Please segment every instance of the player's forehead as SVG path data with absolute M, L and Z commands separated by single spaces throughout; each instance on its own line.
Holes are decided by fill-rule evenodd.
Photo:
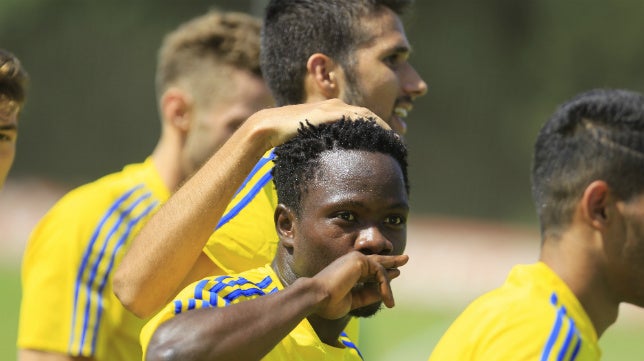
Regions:
M 316 168 L 316 174 L 309 185 L 309 190 L 305 196 L 309 198 L 306 202 L 317 206 L 325 204 L 330 206 L 335 203 L 358 201 L 377 201 L 382 195 L 391 198 L 391 202 L 398 204 L 405 203 L 407 199 L 401 167 L 395 159 L 389 155 L 379 152 L 375 152 L 355 150 L 335 150 L 322 153 Z
M 384 8 L 383 10 L 362 15 L 358 23 L 354 24 L 356 33 L 358 35 L 359 43 L 358 48 L 400 49 L 402 51 L 411 51 L 411 47 L 407 39 L 403 23 L 399 16 L 388 8 Z

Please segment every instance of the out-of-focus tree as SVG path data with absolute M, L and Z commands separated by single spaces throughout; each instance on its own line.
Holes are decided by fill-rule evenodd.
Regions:
M 445 2 L 415 1 L 417 10 L 409 17 L 410 37 L 415 50 L 412 60 L 420 69 L 430 86 L 427 98 L 418 102 L 409 125 L 413 209 L 418 211 L 503 219 L 526 222 L 535 222 L 529 187 L 529 171 L 533 141 L 540 126 L 560 102 L 583 90 L 596 87 L 616 87 L 644 91 L 643 75 L 644 49 L 641 38 L 644 28 L 644 23 L 639 19 L 644 10 L 644 3 L 636 0 L 611 2 L 593 0 L 585 1 L 531 0 L 525 1 L 490 0 Z

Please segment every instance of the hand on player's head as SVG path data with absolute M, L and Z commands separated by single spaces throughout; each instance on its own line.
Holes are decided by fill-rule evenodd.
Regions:
M 263 130 L 267 144 L 267 148 L 271 148 L 282 144 L 297 134 L 300 124 L 306 121 L 314 125 L 324 123 L 336 121 L 343 118 L 352 120 L 359 119 L 373 119 L 377 124 L 386 129 L 390 129 L 390 126 L 383 120 L 367 108 L 349 105 L 339 99 L 329 99 L 324 101 L 285 106 L 267 109 L 261 111 L 254 114 L 247 123 L 251 126 L 256 126 Z

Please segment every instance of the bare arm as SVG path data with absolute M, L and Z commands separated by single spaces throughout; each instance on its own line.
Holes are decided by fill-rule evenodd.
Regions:
M 404 265 L 409 258 L 405 255 L 394 256 L 364 255 L 358 252 L 352 252 L 336 260 L 313 278 L 300 278 L 282 291 L 222 308 L 207 308 L 185 312 L 163 323 L 153 336 L 149 345 L 146 359 L 150 361 L 175 359 L 192 361 L 201 360 L 257 360 L 263 357 L 306 317 L 313 314 L 329 319 L 338 319 L 347 315 L 350 310 L 368 305 L 383 300 L 388 307 L 393 307 L 393 297 L 390 286 L 390 280 L 400 275 L 397 267 Z M 354 289 L 357 282 L 377 282 L 380 287 L 372 289 Z
M 256 163 L 267 150 L 281 144 L 295 135 L 300 123 L 306 119 L 314 124 L 333 121 L 345 116 L 350 118 L 361 117 L 373 117 L 381 126 L 389 128 L 382 120 L 365 108 L 349 106 L 337 99 L 315 103 L 303 104 L 263 110 L 251 116 L 209 161 L 168 200 L 143 228 L 132 244 L 115 273 L 113 281 L 114 291 L 125 307 L 140 317 L 147 317 L 160 309 L 176 294 L 182 284 L 193 281 L 187 277 L 234 193 Z

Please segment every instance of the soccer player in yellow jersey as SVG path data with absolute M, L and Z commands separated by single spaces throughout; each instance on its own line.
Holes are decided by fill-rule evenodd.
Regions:
M 269 1 L 265 12 L 262 42 L 262 72 L 278 105 L 307 104 L 302 107 L 287 108 L 303 112 L 300 120 L 317 121 L 336 108 L 341 112 L 342 106 L 339 102 L 317 102 L 337 98 L 346 103 L 369 108 L 399 134 L 406 132 L 405 116 L 412 109 L 414 100 L 426 93 L 427 85 L 408 61 L 411 51 L 400 16 L 410 4 L 411 0 L 305 0 L 301 1 Z M 148 316 L 156 312 L 181 289 L 180 285 L 188 279 L 195 281 L 195 269 L 208 268 L 200 265 L 215 262 L 222 273 L 235 273 L 270 262 L 277 246 L 277 236 L 274 229 L 273 214 L 276 204 L 275 191 L 270 172 L 272 155 L 268 152 L 255 169 L 249 166 L 246 175 L 251 174 L 220 220 L 214 204 L 226 192 L 212 180 L 226 175 L 213 157 L 154 217 L 138 236 L 116 272 L 114 280 L 115 292 L 126 307 L 140 316 Z M 279 145 L 278 138 L 264 132 L 255 136 L 272 145 Z M 280 118 L 265 113 L 256 115 L 266 117 L 266 125 Z M 346 110 L 349 116 L 354 110 Z
M 18 121 L 20 112 L 24 105 L 26 97 L 26 89 L 29 77 L 23 66 L 15 55 L 3 49 L 0 49 L 0 189 L 3 187 L 5 180 L 14 161 L 18 131 Z
M 602 356 L 597 340 L 617 318 L 619 304 L 624 301 L 644 308 L 644 97 L 640 94 L 626 90 L 598 89 L 580 94 L 560 106 L 540 131 L 534 149 L 532 176 L 532 190 L 541 225 L 542 241 L 539 263 L 515 266 L 504 285 L 478 298 L 460 315 L 443 336 L 430 357 L 429 361 L 456 360 L 535 360 L 596 361 Z
M 138 337 L 144 321 L 124 309 L 113 293 L 111 281 L 113 272 L 136 233 L 172 192 L 214 153 L 252 113 L 272 105 L 272 98 L 261 76 L 259 65 L 259 50 L 260 20 L 242 13 L 211 12 L 185 23 L 165 38 L 159 53 L 156 84 L 162 129 L 159 141 L 151 156 L 141 163 L 129 165 L 120 171 L 78 188 L 67 194 L 50 210 L 33 231 L 24 254 L 22 274 L 23 289 L 18 340 L 20 361 L 47 360 L 140 360 L 142 355 Z
M 400 274 L 398 268 L 407 262 L 407 256 L 402 254 L 406 244 L 406 220 L 408 213 L 408 187 L 406 165 L 406 150 L 400 138 L 391 130 L 386 130 L 372 121 L 357 119 L 339 121 L 317 126 L 303 125 L 298 135 L 275 150 L 274 178 L 279 202 L 274 214 L 274 220 L 279 239 L 276 256 L 270 264 L 235 275 L 208 277 L 187 287 L 145 327 L 142 333 L 142 343 L 148 360 L 166 360 L 168 355 L 179 360 L 361 360 L 360 352 L 343 331 L 351 317 L 366 317 L 375 314 L 383 302 L 389 307 L 393 307 L 393 296 L 389 282 Z M 227 182 L 222 177 L 217 183 Z

